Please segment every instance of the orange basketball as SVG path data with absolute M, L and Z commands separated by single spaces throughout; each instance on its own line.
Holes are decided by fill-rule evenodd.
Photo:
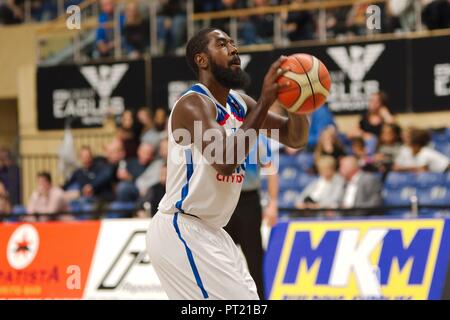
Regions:
M 285 62 L 280 67 L 284 69 L 287 68 L 291 69 L 278 79 L 278 84 L 289 82 L 289 85 L 278 91 L 278 100 L 282 106 L 290 112 L 301 114 L 307 114 L 313 112 L 325 103 L 330 91 L 331 85 L 331 80 L 329 72 L 323 63 L 314 56 L 306 54 L 295 54 L 289 56 Z

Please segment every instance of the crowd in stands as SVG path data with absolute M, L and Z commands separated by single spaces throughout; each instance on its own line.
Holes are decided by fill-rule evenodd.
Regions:
M 137 57 L 150 50 L 150 17 L 149 12 L 150 0 L 127 1 L 124 7 L 118 7 L 115 0 L 99 0 L 98 27 L 92 56 L 96 59 L 113 56 L 117 44 L 114 40 L 114 29 L 104 24 L 113 21 L 115 16 L 119 17 L 122 52 L 129 57 Z M 163 54 L 173 54 L 182 49 L 186 41 L 187 33 L 186 0 L 157 0 L 157 46 Z M 368 33 L 366 11 L 371 1 L 360 1 L 351 6 L 334 8 L 326 11 L 326 33 L 329 38 L 336 38 L 351 35 L 363 35 Z M 378 4 L 381 9 L 381 25 L 379 30 L 370 30 L 370 32 L 379 32 L 412 31 L 416 30 L 415 0 L 392 0 L 385 3 Z M 309 11 L 290 11 L 281 16 L 282 35 L 291 41 L 309 40 L 319 38 L 319 13 L 315 10 Z M 237 18 L 239 43 L 245 45 L 265 43 L 273 43 L 274 33 L 274 14 L 262 14 Z M 211 12 L 235 9 L 291 4 L 301 5 L 315 0 L 194 0 L 194 12 Z M 450 28 L 450 2 L 446 0 L 419 0 L 422 7 L 422 20 L 425 27 L 429 29 Z M 23 22 L 25 15 L 25 0 L 0 0 L 0 24 L 14 24 Z M 52 20 L 57 14 L 56 0 L 30 0 L 30 14 L 33 21 Z M 230 32 L 230 18 L 212 19 L 209 25 Z M 82 3 L 81 0 L 64 0 L 64 10 L 70 5 Z M 197 27 L 201 27 L 203 22 L 198 22 Z
M 280 180 L 279 207 L 303 209 L 303 213 L 331 217 L 337 214 L 333 209 L 359 208 L 353 214 L 365 215 L 371 213 L 363 209 L 388 205 L 410 205 L 410 196 L 428 197 L 424 204 L 450 205 L 450 128 L 439 130 L 427 130 L 410 127 L 402 128 L 397 124 L 395 115 L 390 114 L 387 97 L 382 93 L 375 93 L 370 99 L 368 111 L 362 114 L 356 126 L 345 134 L 340 132 L 327 105 L 313 113 L 308 145 L 302 151 L 279 146 L 279 171 Z M 20 171 L 9 151 L 4 148 L 0 149 L 0 212 L 17 213 L 107 212 L 107 217 L 121 217 L 120 210 L 127 210 L 134 216 L 143 217 L 155 214 L 158 204 L 165 192 L 166 165 L 168 153 L 167 132 L 167 111 L 162 107 L 152 112 L 147 106 L 136 111 L 126 110 L 116 121 L 116 134 L 112 141 L 104 146 L 103 154 L 94 154 L 89 146 L 82 146 L 78 151 L 79 166 L 61 186 L 53 184 L 49 172 L 40 172 L 37 176 L 36 189 L 28 199 L 26 208 L 20 206 Z M 285 109 L 277 108 L 275 112 L 283 113 Z M 325 209 L 319 212 L 310 209 Z
M 313 114 L 310 132 L 310 142 L 305 150 L 295 150 L 288 148 L 282 148 L 279 157 L 279 167 L 280 183 L 279 206 L 283 208 L 294 208 L 303 209 L 304 214 L 323 215 L 329 217 L 338 214 L 331 209 L 354 209 L 351 214 L 364 215 L 372 213 L 367 209 L 385 206 L 411 206 L 411 196 L 417 196 L 421 205 L 440 205 L 450 207 L 450 128 L 433 131 L 411 127 L 403 128 L 396 122 L 396 118 L 389 110 L 386 94 L 379 92 L 371 96 L 368 110 L 362 114 L 356 126 L 345 134 L 341 133 L 326 105 Z M 314 212 L 306 209 L 328 209 Z M 410 211 L 405 209 L 401 213 Z M 376 214 L 383 214 L 382 210 Z M 400 213 L 395 210 L 391 213 Z

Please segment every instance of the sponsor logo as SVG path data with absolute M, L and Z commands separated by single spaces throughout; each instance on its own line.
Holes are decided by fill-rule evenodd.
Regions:
M 111 95 L 129 68 L 128 64 L 121 63 L 112 65 L 86 66 L 80 68 L 80 72 L 92 88 L 58 89 L 53 91 L 53 116 L 58 119 L 69 117 L 81 118 L 83 125 L 99 125 L 103 123 L 104 117 L 108 112 L 114 115 L 121 114 L 125 108 L 123 97 L 115 96 Z M 99 97 L 98 103 L 96 95 Z
M 443 236 L 444 220 L 401 220 L 358 222 L 353 221 L 322 223 L 292 223 L 288 226 L 270 296 L 271 299 L 428 299 L 441 243 Z M 440 266 L 446 270 L 447 266 Z
M 7 259 L 9 264 L 13 269 L 20 270 L 25 268 L 32 263 L 38 252 L 39 246 L 39 236 L 38 232 L 34 226 L 29 224 L 24 224 L 17 228 L 13 233 L 10 238 L 8 242 L 7 249 Z
M 434 70 L 434 91 L 436 96 L 439 97 L 450 96 L 450 63 L 445 63 L 447 64 L 439 64 L 435 65 Z
M 352 111 L 363 110 L 367 108 L 367 103 L 369 98 L 372 93 L 379 91 L 380 83 L 376 80 L 372 80 L 366 79 L 367 73 L 371 70 L 385 50 L 385 44 L 371 44 L 364 46 L 353 45 L 348 47 L 343 46 L 327 48 L 327 53 L 335 62 L 341 70 L 339 71 L 330 71 L 331 76 L 333 81 L 333 85 L 329 99 L 330 109 L 334 111 Z

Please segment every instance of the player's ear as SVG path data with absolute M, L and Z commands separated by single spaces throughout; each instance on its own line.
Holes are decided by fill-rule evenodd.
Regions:
M 208 63 L 209 63 L 207 54 L 203 53 L 200 53 L 195 56 L 195 61 L 199 69 L 205 69 L 208 67 Z

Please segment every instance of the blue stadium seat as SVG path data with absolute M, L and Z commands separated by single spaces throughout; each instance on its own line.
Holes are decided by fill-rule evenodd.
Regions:
M 446 175 L 442 173 L 423 172 L 416 175 L 416 185 L 420 188 L 429 188 L 429 187 L 445 185 Z
M 446 179 L 445 183 L 447 187 L 450 187 L 450 171 L 449 172 L 448 171 L 446 175 Z
M 297 180 L 297 184 L 296 184 L 298 191 L 304 191 L 302 190 L 312 182 L 318 178 L 316 175 L 311 175 L 303 173 L 302 173 L 298 175 Z
M 304 152 L 300 152 L 296 157 L 296 162 L 300 170 L 305 171 L 305 172 L 310 170 L 313 168 L 314 164 L 314 156 L 312 153 Z
M 293 167 L 297 166 L 297 161 L 295 156 L 287 155 L 283 154 L 279 156 L 279 168 L 280 170 L 284 168 L 285 167 Z
M 445 155 L 450 158 L 450 143 L 448 142 L 444 143 L 442 143 L 435 145 L 435 149 L 441 153 Z M 448 137 L 447 139 L 449 139 Z
M 279 197 L 279 207 L 282 208 L 294 208 L 295 204 L 298 200 L 301 193 L 300 191 L 289 189 L 291 190 L 286 190 L 282 192 L 280 192 Z
M 15 214 L 19 215 L 20 214 L 26 214 L 27 212 L 26 208 L 24 206 L 20 205 L 15 205 L 12 210 L 12 213 Z
M 279 178 L 280 176 L 280 189 L 283 189 L 296 188 L 297 184 L 297 180 L 299 175 L 299 170 L 297 167 L 293 166 L 286 166 L 284 167 L 279 169 L 280 171 Z
M 420 188 L 417 193 L 418 197 L 419 205 L 435 205 L 450 206 L 450 189 L 443 186 L 435 186 L 430 188 Z
M 368 155 L 374 155 L 376 151 L 378 142 L 378 140 L 375 136 L 374 138 L 366 139 L 365 142 L 365 148 L 367 152 Z
M 260 187 L 261 191 L 267 191 L 268 185 L 268 181 L 267 177 L 263 177 L 262 176 L 261 181 Z
M 408 206 L 411 204 L 410 197 L 416 194 L 416 188 L 410 187 L 404 187 L 402 188 L 397 188 L 393 189 L 385 188 L 383 192 L 384 205 L 389 206 Z
M 123 202 L 115 201 L 110 204 L 109 209 L 112 210 L 118 210 L 131 211 L 135 209 L 136 209 L 136 204 L 133 202 Z M 111 211 L 106 213 L 106 218 L 122 218 L 127 216 L 125 214 L 120 212 Z
M 408 186 L 415 186 L 416 184 L 416 175 L 412 173 L 390 172 L 387 176 L 385 182 L 385 187 L 388 189 L 397 189 Z

